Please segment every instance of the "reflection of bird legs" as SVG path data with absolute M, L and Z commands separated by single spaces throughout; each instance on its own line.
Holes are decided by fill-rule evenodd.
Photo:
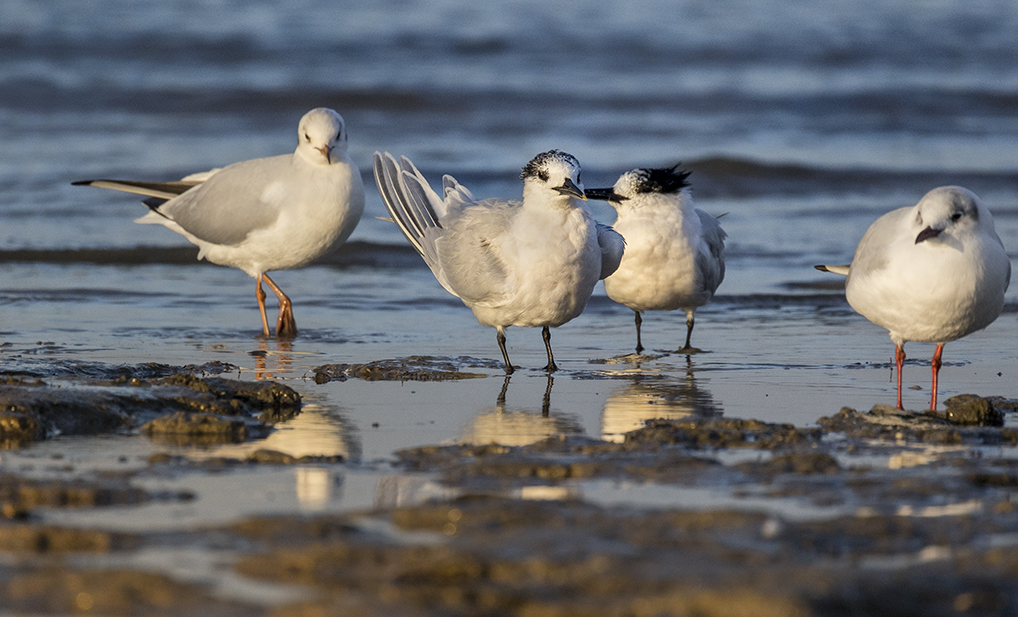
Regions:
M 546 388 L 543 399 L 542 408 L 542 415 L 547 418 L 550 414 L 551 393 L 553 385 L 553 377 L 549 372 Z
M 266 294 L 262 288 L 261 284 L 263 280 L 277 296 L 279 303 L 279 314 L 276 326 L 276 337 L 291 338 L 297 334 L 297 327 L 293 316 L 291 300 L 272 280 L 267 274 L 261 273 L 256 278 L 256 293 L 263 325 L 263 333 L 266 337 L 270 336 L 265 306 Z
M 504 406 L 505 408 L 507 390 L 510 382 L 511 376 L 507 374 L 506 376 L 500 392 L 496 400 L 496 406 L 499 411 L 504 411 Z
M 269 354 L 267 347 L 267 343 L 264 339 L 260 341 L 260 352 L 251 352 L 255 357 L 255 380 L 260 381 L 275 378 L 275 372 L 268 372 L 267 362 L 266 360 Z M 276 370 L 280 371 L 284 371 L 288 369 L 292 361 L 292 357 L 287 352 L 292 352 L 292 342 L 289 340 L 277 340 L 276 345 L 276 351 L 279 352 Z

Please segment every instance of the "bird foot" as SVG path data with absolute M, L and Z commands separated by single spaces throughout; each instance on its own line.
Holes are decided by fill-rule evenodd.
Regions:
M 297 334 L 297 327 L 292 312 L 281 312 L 277 321 L 276 328 L 276 338 L 294 338 Z
M 694 347 L 690 346 L 688 347 L 683 347 L 678 349 L 675 353 L 682 354 L 692 354 L 705 353 L 704 350 Z
M 558 370 L 558 368 L 556 364 L 552 362 L 550 362 L 542 369 L 545 371 L 549 373 L 550 373 L 554 372 Z

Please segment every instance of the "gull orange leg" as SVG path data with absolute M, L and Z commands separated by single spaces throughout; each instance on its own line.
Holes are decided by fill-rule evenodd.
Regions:
M 936 409 L 938 388 L 938 379 L 939 371 L 942 365 L 943 344 L 938 344 L 931 362 L 932 370 L 932 391 L 930 407 L 930 411 L 935 411 Z
M 294 337 L 297 333 L 297 329 L 294 317 L 293 317 L 291 300 L 286 295 L 271 279 L 267 274 L 263 274 L 262 277 L 266 283 L 278 297 L 279 305 L 279 314 L 276 326 L 276 336 L 290 338 Z
M 265 306 L 265 302 L 266 294 L 261 286 L 263 275 L 259 274 L 256 278 L 256 295 L 263 325 L 263 333 L 266 337 L 270 336 Z
M 897 373 L 897 408 L 903 410 L 902 401 L 902 369 L 903 363 L 906 358 L 902 345 L 896 345 L 895 353 L 895 357 Z

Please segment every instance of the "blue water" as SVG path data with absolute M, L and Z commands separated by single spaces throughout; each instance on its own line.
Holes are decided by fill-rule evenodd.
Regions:
M 438 285 L 391 225 L 374 218 L 384 213 L 368 171 L 375 149 L 409 155 L 433 181 L 450 172 L 480 196 L 519 197 L 518 169 L 537 152 L 558 147 L 579 157 L 586 186 L 610 185 L 619 173 L 639 165 L 687 164 L 698 206 L 719 215 L 728 233 L 728 275 L 714 303 L 699 312 L 694 343 L 712 352 L 693 357 L 669 355 L 642 367 L 601 363 L 632 348 L 632 314 L 597 290 L 586 313 L 555 332 L 556 356 L 563 370 L 554 385 L 551 409 L 570 416 L 569 430 L 602 435 L 609 401 L 648 373 L 660 396 L 690 400 L 694 412 L 808 423 L 847 404 L 862 408 L 892 400 L 887 333 L 850 311 L 834 278 L 812 270 L 814 263 L 847 263 L 862 232 L 884 211 L 914 203 L 935 185 L 962 184 L 983 197 L 1010 252 L 1018 250 L 1018 10 L 1013 2 L 871 0 L 849 3 L 731 0 L 636 2 L 440 2 L 301 0 L 286 3 L 195 0 L 0 0 L 0 337 L 4 371 L 45 371 L 46 362 L 193 364 L 219 358 L 239 365 L 241 378 L 269 375 L 290 381 L 354 430 L 365 458 L 386 458 L 395 447 L 462 440 L 473 420 L 489 413 L 503 385 L 497 370 L 473 384 L 429 387 L 428 428 L 372 432 L 367 428 L 379 417 L 404 427 L 408 414 L 422 413 L 399 384 L 316 384 L 303 380 L 315 365 L 427 354 L 498 359 L 494 336 Z M 69 185 L 74 180 L 98 177 L 166 180 L 244 159 L 291 151 L 299 116 L 316 105 L 336 108 L 348 121 L 351 155 L 365 173 L 368 207 L 348 251 L 306 269 L 275 276 L 294 299 L 301 336 L 289 347 L 260 339 L 252 281 L 237 271 L 195 263 L 196 249 L 165 229 L 131 223 L 145 210 L 133 197 Z M 1006 312 L 990 329 L 948 346 L 941 383 L 946 395 L 968 392 L 1018 397 L 1014 345 L 1018 329 L 1013 291 Z M 681 315 L 649 314 L 643 340 L 656 350 L 675 349 L 684 332 Z M 527 401 L 520 413 L 540 412 L 546 379 L 536 370 L 513 378 L 508 401 Z M 514 360 L 525 367 L 543 366 L 543 347 L 536 331 L 512 329 L 508 335 Z M 924 406 L 929 364 L 908 365 L 908 406 Z M 910 357 L 929 358 L 929 346 L 911 345 Z M 594 203 L 596 217 L 610 223 L 611 208 Z

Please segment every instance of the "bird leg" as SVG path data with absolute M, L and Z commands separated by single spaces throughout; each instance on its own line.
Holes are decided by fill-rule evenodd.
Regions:
M 639 354 L 644 350 L 641 340 L 641 333 L 642 317 L 640 311 L 634 311 L 635 315 L 635 321 L 637 338 L 636 349 L 636 353 Z
M 687 318 L 686 322 L 687 328 L 687 332 L 684 346 L 676 351 L 680 353 L 698 353 L 702 350 L 691 347 L 691 337 L 695 322 L 694 317 L 694 313 L 691 311 L 687 311 Z
M 930 411 L 935 411 L 936 409 L 938 388 L 938 376 L 942 363 L 943 344 L 938 344 L 931 362 L 932 370 L 932 391 L 930 407 Z
M 297 329 L 294 317 L 292 311 L 292 304 L 289 298 L 271 279 L 267 274 L 263 274 L 262 277 L 266 283 L 277 296 L 279 303 L 279 314 L 276 326 L 276 334 L 277 338 L 293 338 L 297 333 Z
M 256 295 L 263 325 L 263 333 L 265 337 L 269 337 L 270 335 L 266 313 L 265 304 L 266 293 L 264 291 L 262 287 L 262 281 L 263 275 L 259 274 L 256 278 Z
M 502 327 L 497 327 L 497 333 L 496 338 L 505 363 L 505 371 L 507 375 L 513 374 L 514 368 L 510 361 L 506 348 L 506 338 L 504 330 Z
M 545 368 L 546 371 L 550 373 L 558 370 L 558 368 L 554 361 L 551 345 L 551 338 L 550 329 L 548 326 L 544 326 L 542 330 L 542 335 L 546 348 L 548 359 L 548 363 Z
M 895 354 L 895 358 L 897 373 L 897 408 L 903 410 L 902 401 L 902 367 L 906 356 L 902 345 L 896 345 Z

